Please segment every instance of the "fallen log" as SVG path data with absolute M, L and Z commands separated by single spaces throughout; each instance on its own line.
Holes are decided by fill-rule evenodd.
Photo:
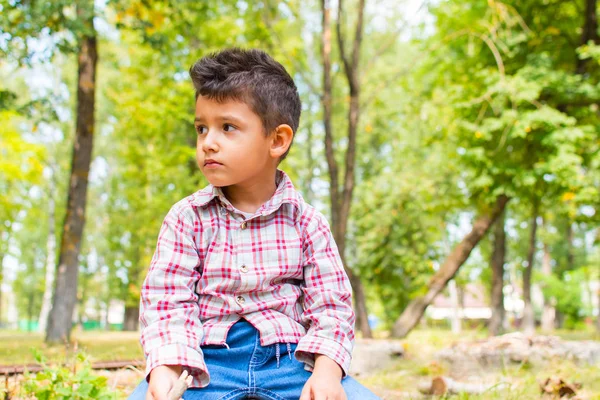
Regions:
M 534 365 L 544 365 L 553 359 L 564 360 L 569 360 L 577 364 L 594 365 L 600 362 L 600 341 L 566 341 L 554 336 L 543 336 L 539 335 L 529 336 L 518 332 L 471 342 L 460 342 L 437 353 L 437 358 L 448 363 L 454 374 L 463 374 L 468 375 L 483 368 L 501 369 L 508 364 L 519 364 L 528 363 Z
M 123 361 L 109 361 L 95 362 L 90 365 L 93 370 L 114 370 L 129 367 L 144 367 L 146 364 L 144 360 L 125 360 Z M 0 375 L 8 376 L 24 374 L 25 370 L 31 373 L 39 372 L 43 370 L 42 366 L 38 364 L 26 364 L 24 365 L 0 365 Z
M 472 394 L 481 394 L 494 389 L 500 389 L 506 386 L 506 383 L 493 384 L 471 383 L 460 382 L 448 377 L 437 376 L 433 378 L 431 382 L 421 382 L 418 386 L 418 390 L 422 393 L 428 395 L 442 396 L 448 394 L 455 394 L 455 395 L 463 393 Z

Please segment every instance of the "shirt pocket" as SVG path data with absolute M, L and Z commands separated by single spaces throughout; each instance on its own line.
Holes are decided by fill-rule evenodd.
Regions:
M 295 236 L 277 239 L 267 247 L 262 256 L 262 268 L 265 274 L 265 281 L 271 286 L 288 283 L 299 284 L 303 277 L 302 257 L 303 258 L 301 239 Z

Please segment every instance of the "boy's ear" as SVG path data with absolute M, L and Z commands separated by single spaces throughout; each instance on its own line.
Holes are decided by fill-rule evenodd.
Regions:
M 285 124 L 281 124 L 274 129 L 271 134 L 272 138 L 271 143 L 270 153 L 272 157 L 278 159 L 287 151 L 291 144 L 293 139 L 294 133 L 292 129 L 289 125 Z

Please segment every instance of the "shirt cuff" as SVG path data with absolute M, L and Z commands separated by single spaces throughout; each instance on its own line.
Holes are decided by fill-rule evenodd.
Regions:
M 342 369 L 344 377 L 348 375 L 351 361 L 351 353 L 341 344 L 331 339 L 311 336 L 304 336 L 299 342 L 296 348 L 295 356 L 298 361 L 305 363 L 306 369 L 310 371 L 314 369 L 315 358 L 314 355 L 319 354 L 325 355 L 337 363 Z
M 202 352 L 191 348 L 182 344 L 175 343 L 156 348 L 149 353 L 146 360 L 146 381 L 149 381 L 150 372 L 155 368 L 161 365 L 182 365 L 194 379 L 191 387 L 204 387 L 209 384 L 210 378 L 204 359 Z

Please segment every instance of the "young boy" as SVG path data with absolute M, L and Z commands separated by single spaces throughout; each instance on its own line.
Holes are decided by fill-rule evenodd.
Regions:
M 284 68 L 263 51 L 228 49 L 202 58 L 191 67 L 190 73 L 196 92 L 195 123 L 197 134 L 197 163 L 210 185 L 175 204 L 166 216 L 159 234 L 157 247 L 141 292 L 141 342 L 147 360 L 146 377 L 129 399 L 164 399 L 184 369 L 193 377 L 192 385 L 184 394 L 184 399 L 324 399 L 378 399 L 375 395 L 347 375 L 354 342 L 354 315 L 351 303 L 351 288 L 326 219 L 303 199 L 284 172 L 276 168 L 287 154 L 299 123 L 301 105 L 296 86 Z

